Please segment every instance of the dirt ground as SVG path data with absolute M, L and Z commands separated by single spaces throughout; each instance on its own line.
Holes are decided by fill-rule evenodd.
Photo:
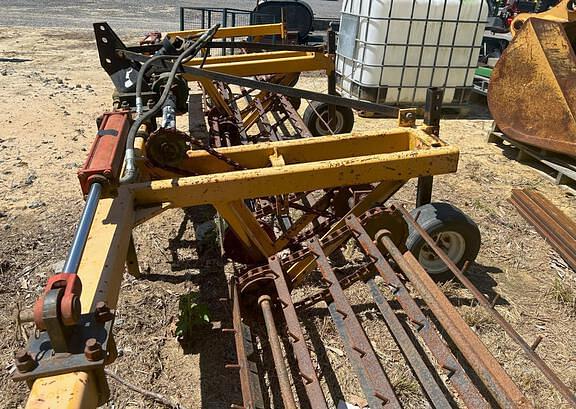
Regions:
M 65 257 L 83 204 L 76 176 L 94 136 L 96 118 L 111 105 L 112 84 L 100 67 L 91 32 L 78 30 L 14 28 L 0 29 L 0 172 L 0 392 L 1 407 L 22 408 L 28 388 L 9 379 L 14 351 L 25 343 L 17 335 L 13 315 L 17 305 L 30 307 L 50 274 Z M 462 149 L 458 173 L 436 178 L 433 200 L 449 201 L 462 209 L 477 222 L 484 238 L 480 254 L 469 274 L 474 283 L 488 296 L 500 295 L 497 308 L 530 344 L 539 334 L 544 338 L 537 351 L 568 386 L 576 390 L 576 276 L 507 201 L 513 188 L 531 188 L 541 192 L 574 219 L 576 215 L 575 190 L 554 185 L 541 169 L 513 161 L 514 149 L 485 143 L 490 121 L 480 109 L 478 119 L 449 119 L 442 121 L 442 138 Z M 212 295 L 224 293 L 223 265 L 197 262 L 189 216 L 180 210 L 169 212 L 136 229 L 136 244 L 145 278 L 137 281 L 126 275 L 122 287 L 115 334 L 121 357 L 109 368 L 126 380 L 149 390 L 170 396 L 188 408 L 225 408 L 240 401 L 236 375 L 223 369 L 223 363 L 234 361 L 232 339 L 222 336 L 200 339 L 191 350 L 183 351 L 174 334 L 180 295 L 199 291 L 215 320 L 225 312 Z M 453 283 L 442 287 L 469 323 L 538 409 L 568 407 L 496 324 L 474 304 L 469 293 Z M 382 324 L 371 308 L 360 315 L 386 366 L 394 366 L 390 376 L 406 407 L 427 408 L 406 369 L 397 364 L 399 355 L 389 337 L 380 332 Z M 347 397 L 362 394 L 349 375 L 349 367 L 326 317 L 311 313 L 306 319 L 318 328 L 314 342 L 325 347 L 324 352 Z M 151 408 L 160 406 L 110 379 L 112 398 L 106 408 Z M 394 126 L 394 120 L 357 119 L 356 130 L 371 130 Z M 410 183 L 395 198 L 408 204 L 414 201 L 414 183 Z M 316 79 L 304 78 L 300 86 L 318 89 Z M 353 288 L 347 291 L 352 301 L 361 301 L 361 293 Z

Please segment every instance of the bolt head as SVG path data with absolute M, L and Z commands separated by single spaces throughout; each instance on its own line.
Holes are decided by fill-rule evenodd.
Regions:
M 17 369 L 22 373 L 29 372 L 33 370 L 37 366 L 37 362 L 33 358 L 30 352 L 24 349 L 21 349 L 16 353 L 15 358 L 15 364 Z
M 97 361 L 102 359 L 104 355 L 101 344 L 94 338 L 90 338 L 85 342 L 85 346 L 84 353 L 86 357 L 89 361 Z
M 95 318 L 97 322 L 105 322 L 111 320 L 114 316 L 110 309 L 105 301 L 100 301 L 96 304 L 95 313 Z

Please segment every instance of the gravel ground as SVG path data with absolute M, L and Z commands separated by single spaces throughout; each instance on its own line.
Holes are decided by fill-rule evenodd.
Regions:
M 254 9 L 255 1 L 228 0 L 194 1 L 181 2 L 148 0 L 102 0 L 84 1 L 48 0 L 39 2 L 34 0 L 3 0 L 1 5 L 0 22 L 0 27 L 9 26 L 84 28 L 90 28 L 92 23 L 103 20 L 108 22 L 113 26 L 119 26 L 123 30 L 139 29 L 144 26 L 147 31 L 157 30 L 162 31 L 169 31 L 178 29 L 179 21 L 179 7 L 183 6 L 196 7 L 224 7 L 244 9 Z M 338 16 L 342 0 L 333 1 L 323 0 L 307 0 L 313 9 L 317 17 L 329 17 Z

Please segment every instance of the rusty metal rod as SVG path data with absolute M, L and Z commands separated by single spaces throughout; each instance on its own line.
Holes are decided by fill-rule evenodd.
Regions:
M 246 352 L 245 340 L 243 335 L 241 314 L 238 290 L 236 280 L 232 277 L 229 281 L 229 290 L 232 300 L 232 305 L 233 309 L 232 314 L 236 351 L 239 369 L 241 391 L 244 407 L 253 408 L 255 401 L 250 380 L 250 370 Z
M 373 279 L 369 279 L 366 283 L 378 308 L 380 311 L 389 330 L 419 381 L 434 408 L 441 408 L 448 409 L 452 408 L 444 392 L 431 374 L 428 367 L 395 313 Z
M 289 119 L 293 127 L 298 133 L 302 138 L 308 138 L 312 137 L 312 135 L 302 119 L 288 98 L 282 94 L 278 94 L 277 96 Z
M 293 394 L 289 376 L 285 363 L 283 352 L 279 341 L 279 337 L 271 307 L 271 298 L 267 294 L 259 297 L 258 302 L 261 308 L 267 332 L 269 342 L 279 383 L 281 394 L 285 409 L 297 409 Z
M 542 237 L 546 239 L 549 243 L 564 260 L 574 269 L 576 269 L 576 224 L 548 200 L 540 194 L 534 191 L 519 190 L 514 189 L 509 200 L 516 208 L 521 215 L 531 224 Z
M 439 365 L 449 373 L 449 381 L 467 407 L 477 409 L 490 409 L 490 405 L 485 400 L 471 381 L 466 372 L 437 332 L 435 326 L 424 314 L 416 302 L 410 295 L 407 289 L 364 229 L 356 216 L 350 215 L 345 220 L 348 227 L 354 234 L 355 238 L 368 256 L 374 261 L 374 266 L 380 275 L 389 286 L 393 288 L 393 294 L 407 315 L 409 319 L 416 327 L 418 333 L 430 351 L 437 360 Z
M 550 216 L 569 235 L 572 239 L 576 240 L 576 223 L 571 219 L 550 201 L 540 193 L 534 190 L 525 190 L 519 191 L 513 188 L 512 193 L 521 192 L 528 197 L 546 211 Z
M 315 368 L 305 341 L 303 332 L 299 322 L 281 266 L 277 256 L 271 256 L 269 259 L 269 266 L 275 275 L 274 282 L 285 319 L 287 327 L 287 331 L 295 354 L 300 374 L 303 380 L 305 390 L 311 407 L 315 409 L 328 409 L 328 408 L 323 392 L 316 374 Z
M 465 275 L 460 270 L 444 252 L 444 251 L 437 246 L 432 238 L 414 219 L 406 209 L 401 206 L 394 206 L 401 211 L 406 220 L 410 222 L 421 236 L 465 287 L 471 292 L 481 305 L 485 308 L 512 339 L 518 344 L 528 357 L 542 372 L 549 381 L 573 407 L 576 407 L 576 397 L 573 392 L 569 389 L 531 347 L 501 315 L 497 310 L 491 307 L 491 303 Z
M 318 238 L 314 237 L 306 242 L 307 246 L 316 257 L 317 265 L 330 291 L 335 307 L 335 311 L 340 314 L 342 322 L 341 326 L 346 331 L 346 335 L 343 339 L 355 353 L 349 355 L 349 359 L 359 361 L 356 366 L 364 368 L 360 373 L 365 376 L 368 381 L 364 390 L 367 399 L 371 407 L 402 408 L 388 379 L 364 330 L 347 300 L 343 291 L 323 249 Z
M 466 323 L 447 298 L 409 251 L 404 256 L 391 239 L 388 234 L 377 234 L 379 240 L 399 267 L 422 297 L 434 315 L 471 366 L 490 391 L 498 403 L 504 407 L 515 408 L 528 408 L 532 407 L 520 390 L 484 345 Z

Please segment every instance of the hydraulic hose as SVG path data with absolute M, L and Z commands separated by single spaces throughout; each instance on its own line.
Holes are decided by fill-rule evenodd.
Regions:
M 130 129 L 128 134 L 124 161 L 125 165 L 124 175 L 120 179 L 120 184 L 132 183 L 136 177 L 136 171 L 134 149 L 134 142 L 138 131 L 141 125 L 150 119 L 161 109 L 169 95 L 171 90 L 171 86 L 176 76 L 176 74 L 181 64 L 186 62 L 193 58 L 207 42 L 211 40 L 221 25 L 217 23 L 204 33 L 189 47 L 180 54 L 175 61 L 171 70 L 162 94 L 156 104 L 149 110 L 142 115 L 142 103 L 141 96 L 142 84 L 145 72 L 152 63 L 160 59 L 171 58 L 175 56 L 169 56 L 161 55 L 153 57 L 144 64 L 139 72 L 136 91 L 137 117 Z

